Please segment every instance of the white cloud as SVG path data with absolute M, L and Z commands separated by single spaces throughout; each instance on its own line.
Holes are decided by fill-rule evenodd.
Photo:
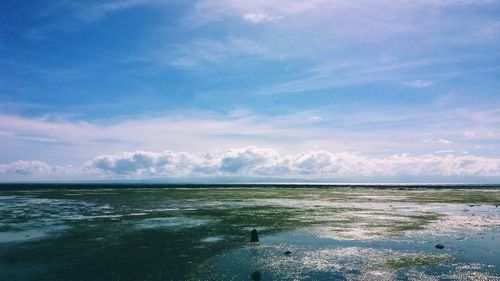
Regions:
M 429 138 L 425 138 L 422 142 L 424 143 L 433 144 L 445 144 L 447 145 L 452 143 L 452 141 L 445 139 L 442 138 L 438 139 Z
M 97 157 L 89 164 L 90 168 L 94 168 L 111 175 L 140 177 L 157 176 L 189 177 L 196 176 L 231 176 L 320 178 L 365 177 L 415 176 L 500 176 L 500 159 L 480 157 L 472 155 L 434 154 L 415 155 L 399 154 L 381 158 L 364 156 L 353 153 L 334 153 L 323 150 L 311 151 L 295 154 L 281 154 L 270 148 L 260 148 L 251 146 L 249 147 L 230 149 L 222 153 L 213 152 L 209 153 L 192 153 L 167 151 L 158 153 L 139 151 Z
M 79 19 L 87 23 L 91 23 L 102 19 L 110 14 L 121 11 L 141 6 L 149 6 L 153 7 L 158 6 L 167 6 L 173 2 L 169 0 L 119 0 L 117 1 L 100 1 L 96 4 L 84 3 L 85 4 L 71 2 L 69 4 Z
M 24 161 L 20 160 L 9 164 L 0 164 L 0 174 L 26 175 L 38 175 L 49 174 L 57 169 L 57 168 L 40 161 Z
M 323 119 L 319 116 L 310 116 L 306 118 L 309 120 L 319 120 Z
M 276 0 L 272 1 L 266 0 L 242 1 L 226 0 L 217 1 L 205 0 L 201 0 L 196 3 L 195 7 L 197 12 L 196 16 L 206 21 L 215 20 L 225 16 L 232 16 L 235 14 L 245 15 L 249 14 L 253 14 L 253 17 L 263 15 L 299 15 L 318 8 L 321 5 L 329 2 L 326 0 L 309 0 L 305 1 L 301 0 Z M 244 16 L 243 20 L 248 20 Z
M 434 153 L 438 154 L 452 154 L 456 151 L 452 150 L 439 150 Z M 465 154 L 467 154 L 466 152 Z
M 476 136 L 476 133 L 474 131 L 470 130 L 466 130 L 465 132 L 464 130 L 464 134 L 463 132 L 464 136 L 465 136 L 469 138 L 472 138 Z
M 406 85 L 416 88 L 424 88 L 432 86 L 434 83 L 435 85 L 435 81 L 421 80 L 414 80 L 416 81 L 407 82 Z
M 271 16 L 265 13 L 246 13 L 242 16 L 245 20 L 254 24 L 265 22 L 268 22 L 280 19 L 283 17 L 279 16 Z
M 260 170 L 275 166 L 280 157 L 276 151 L 272 149 L 263 149 L 255 147 L 248 147 L 240 149 L 231 149 L 226 152 L 220 157 L 218 170 L 224 173 L 252 174 Z M 213 158 L 217 159 L 218 158 L 215 154 Z
M 85 168 L 78 168 L 71 165 L 67 165 L 63 166 L 59 165 L 51 165 L 44 162 L 35 160 L 31 161 L 18 160 L 14 162 L 6 164 L 0 164 L 0 181 L 9 180 L 44 180 L 48 179 L 61 180 L 65 179 L 76 180 L 81 179 L 85 175 L 91 175 L 97 178 L 98 174 L 92 173 Z
M 179 177 L 199 174 L 209 174 L 216 169 L 211 154 L 194 154 L 183 152 L 166 151 L 157 153 L 153 152 L 138 151 L 136 152 L 126 152 L 118 154 L 100 156 L 95 159 L 87 166 L 92 169 L 97 169 L 107 174 L 136 176 L 140 177 L 147 176 L 156 176 L 158 175 Z
M 108 0 L 104 1 L 49 1 L 41 3 L 39 18 L 46 19 L 46 22 L 39 22 L 31 28 L 26 34 L 27 37 L 33 39 L 46 39 L 48 35 L 61 32 L 73 32 L 81 28 L 85 25 L 95 23 L 115 13 L 138 7 L 157 7 L 164 8 L 173 2 L 169 0 Z
M 397 154 L 384 157 L 371 157 L 354 153 L 344 152 L 336 153 L 324 150 L 315 150 L 292 154 L 280 154 L 276 149 L 250 146 L 230 149 L 223 152 L 214 151 L 201 153 L 176 151 L 150 152 L 146 151 L 126 152 L 99 156 L 80 167 L 51 165 L 40 161 L 18 161 L 8 164 L 0 164 L 0 177 L 4 180 L 39 180 L 50 179 L 54 180 L 109 179 L 123 178 L 136 179 L 158 177 L 193 179 L 197 177 L 227 177 L 292 178 L 317 179 L 354 178 L 378 178 L 382 180 L 389 177 L 412 176 L 424 179 L 429 176 L 448 177 L 500 177 L 500 159 L 483 157 L 467 154 L 457 155 L 450 151 L 419 155 Z
M 376 111 L 352 109 L 348 111 L 327 107 L 270 116 L 243 110 L 237 112 L 222 114 L 198 111 L 194 112 L 187 111 L 158 116 L 134 116 L 126 119 L 88 122 L 78 121 L 57 117 L 41 117 L 35 118 L 10 115 L 0 115 L 0 163 L 12 162 L 21 159 L 36 159 L 61 165 L 80 163 L 98 155 L 113 154 L 125 151 L 163 151 L 167 149 L 178 151 L 205 151 L 224 150 L 230 147 L 243 147 L 252 146 L 277 148 L 280 153 L 296 154 L 313 148 L 320 150 L 355 152 L 366 154 L 386 156 L 397 153 L 411 152 L 417 154 L 431 153 L 442 149 L 460 151 L 465 150 L 474 151 L 474 145 L 484 145 L 480 156 L 497 157 L 498 150 L 491 147 L 492 143 L 498 142 L 500 134 L 496 128 L 498 124 L 493 117 L 497 112 L 489 114 L 479 114 L 477 110 L 473 116 L 482 116 L 477 120 L 464 112 L 458 114 L 454 111 L 428 111 L 420 109 L 413 111 L 407 109 Z M 477 127 L 473 144 L 464 132 Z M 430 145 L 421 145 L 415 142 L 417 138 Z
M 452 76 L 467 76 L 473 69 L 458 69 L 455 64 L 460 61 L 466 62 L 472 56 L 477 55 L 478 49 L 470 46 L 489 44 L 498 47 L 498 19 L 494 16 L 461 11 L 469 9 L 467 5 L 475 5 L 470 9 L 487 10 L 493 1 L 393 1 L 385 0 L 373 1 L 277 0 L 236 1 L 232 0 L 199 0 L 195 5 L 194 21 L 203 23 L 217 23 L 227 20 L 228 32 L 256 40 L 267 52 L 266 58 L 272 57 L 269 53 L 289 58 L 304 58 L 318 66 L 334 67 L 345 62 L 354 62 L 355 65 L 344 70 L 316 75 L 312 74 L 296 75 L 258 90 L 258 92 L 287 93 L 330 88 L 345 84 L 356 84 L 381 81 L 397 84 L 403 84 L 416 88 L 427 88 L 438 82 L 444 82 Z M 242 29 L 240 24 L 231 24 L 234 19 L 255 23 L 261 23 L 275 19 L 280 16 L 280 21 L 263 29 Z M 384 69 L 384 67 L 403 65 L 405 69 Z M 252 53 L 255 58 L 262 59 L 262 53 Z M 478 33 L 485 33 L 483 40 L 477 40 Z M 465 53 L 456 54 L 452 50 L 464 49 Z M 450 13 L 450 6 L 461 10 Z M 363 51 L 366 45 L 371 47 L 369 53 Z M 367 74 L 366 69 L 374 70 Z M 313 68 L 307 65 L 304 69 Z

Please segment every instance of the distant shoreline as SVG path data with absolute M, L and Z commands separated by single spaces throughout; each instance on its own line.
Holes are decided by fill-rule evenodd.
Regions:
M 35 183 L 23 182 L 18 182 L 14 183 L 0 183 L 0 189 L 34 189 L 38 188 L 59 189 L 84 188 L 94 189 L 97 188 L 171 188 L 173 189 L 178 188 L 187 189 L 191 188 L 195 189 L 206 188 L 253 188 L 257 189 L 270 188 L 275 188 L 279 189 L 283 188 L 304 189 L 352 189 L 365 188 L 388 189 L 400 189 L 404 190 L 419 189 L 500 189 L 500 184 L 477 184 L 455 183 L 446 184 L 440 183 L 344 183 L 137 183 L 133 182 L 129 183 L 113 183 L 109 182 L 95 183 L 59 183 L 39 182 Z

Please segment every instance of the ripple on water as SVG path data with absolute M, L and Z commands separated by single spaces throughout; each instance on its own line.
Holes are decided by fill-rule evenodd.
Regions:
M 215 222 L 211 220 L 196 219 L 185 217 L 163 217 L 161 218 L 152 218 L 146 219 L 139 221 L 136 225 L 137 228 L 142 229 L 165 228 L 191 228 L 203 226 Z
M 249 231 L 253 231 L 251 230 L 255 229 L 260 232 L 261 231 L 265 231 L 270 229 L 270 227 L 262 226 L 254 226 L 256 227 L 250 226 L 246 226 L 248 227 L 243 227 L 243 230 Z
M 87 215 L 89 216 L 83 215 L 75 215 L 71 216 L 65 217 L 65 219 L 72 220 L 87 220 L 104 219 L 115 219 L 123 217 L 123 215 Z
M 201 239 L 202 242 L 211 243 L 223 241 L 224 238 L 221 236 L 210 236 L 212 237 L 208 237 Z
M 68 226 L 64 225 L 54 225 L 50 226 L 40 227 L 28 229 L 16 231 L 12 231 L 0 232 L 0 243 L 24 242 L 39 239 L 49 238 L 59 234 L 61 232 L 69 228 Z
M 110 219 L 115 219 L 122 216 L 113 212 L 113 208 L 107 204 L 98 204 L 82 200 L 66 199 L 40 198 L 32 195 L 22 196 L 0 196 L 0 231 L 0 242 L 21 242 L 30 240 L 50 238 L 69 228 L 70 221 L 79 220 Z

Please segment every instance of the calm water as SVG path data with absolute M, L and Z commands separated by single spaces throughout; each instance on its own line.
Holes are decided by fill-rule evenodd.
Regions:
M 263 280 L 500 280 L 500 207 L 500 189 L 493 186 L 474 188 L 445 186 L 436 189 L 389 187 L 334 188 L 294 186 L 290 188 L 259 187 L 245 188 L 236 185 L 229 188 L 182 186 L 164 188 L 160 186 L 100 185 L 42 185 L 38 186 L 2 185 L 0 189 L 0 280 L 251 280 L 252 273 L 258 271 Z M 249 243 L 250 232 L 254 227 L 260 232 L 260 243 Z M 435 244 L 444 244 L 444 249 L 436 249 Z

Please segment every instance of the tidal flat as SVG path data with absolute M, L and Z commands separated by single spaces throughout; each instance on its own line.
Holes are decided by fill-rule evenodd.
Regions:
M 47 185 L 33 186 L 5 185 L 0 188 L 0 280 L 252 280 L 258 270 L 261 280 L 500 280 L 500 188 L 471 188 L 463 186 L 436 189 L 432 187 L 386 187 L 276 186 L 191 186 L 187 187 L 123 185 Z M 259 243 L 249 243 L 250 232 L 256 228 L 260 239 Z M 435 248 L 442 243 L 443 249 Z

